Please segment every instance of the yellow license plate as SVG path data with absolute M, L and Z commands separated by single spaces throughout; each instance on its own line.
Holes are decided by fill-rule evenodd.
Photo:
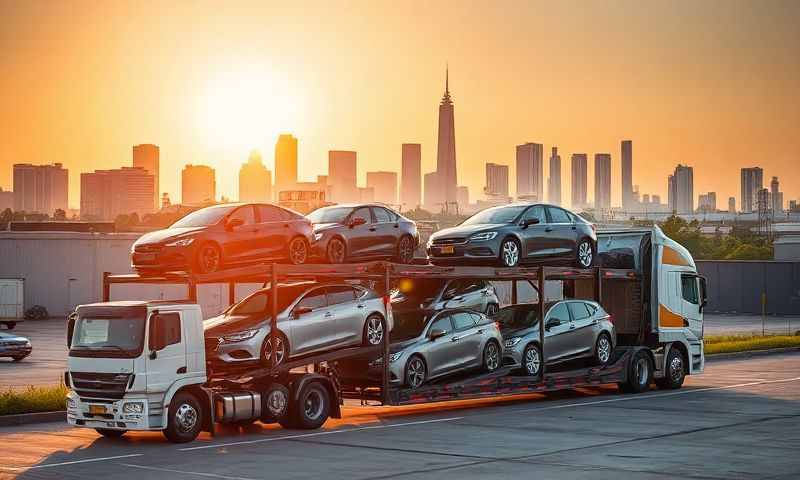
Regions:
M 89 413 L 94 414 L 105 414 L 106 412 L 106 407 L 101 405 L 90 405 L 89 408 Z
M 442 246 L 441 249 L 441 253 L 444 254 L 453 254 L 454 252 L 454 246 L 450 245 L 451 246 Z

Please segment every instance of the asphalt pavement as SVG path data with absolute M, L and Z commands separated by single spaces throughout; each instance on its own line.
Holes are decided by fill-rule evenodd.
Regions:
M 104 439 L 91 430 L 72 428 L 61 422 L 0 429 L 0 478 L 41 479 L 95 478 L 132 479 L 289 479 L 312 478 L 359 480 L 401 478 L 468 479 L 472 478 L 635 479 L 697 478 L 710 479 L 800 479 L 800 352 L 736 360 L 720 360 L 707 365 L 705 374 L 689 377 L 683 389 L 624 395 L 611 386 L 520 397 L 402 407 L 345 407 L 342 420 L 331 420 L 319 431 L 293 431 L 258 423 L 241 431 L 228 427 L 213 438 L 205 434 L 191 444 L 169 445 L 159 433 L 131 433 L 117 440 Z

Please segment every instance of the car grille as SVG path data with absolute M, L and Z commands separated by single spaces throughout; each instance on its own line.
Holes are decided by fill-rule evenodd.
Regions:
M 127 373 L 100 373 L 78 372 L 71 372 L 72 385 L 74 389 L 79 396 L 84 397 L 111 398 L 118 399 L 123 397 L 127 386 L 131 378 L 131 374 Z
M 444 238 L 434 239 L 432 242 L 433 245 L 450 245 L 461 244 L 466 243 L 466 237 L 452 237 L 450 238 Z

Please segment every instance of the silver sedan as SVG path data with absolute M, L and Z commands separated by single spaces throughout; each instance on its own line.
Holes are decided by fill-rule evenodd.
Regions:
M 390 346 L 390 379 L 392 383 L 404 385 L 411 388 L 418 388 L 426 382 L 445 375 L 470 369 L 480 368 L 489 372 L 495 371 L 500 365 L 502 350 L 502 336 L 496 323 L 482 313 L 464 309 L 451 309 L 436 312 L 429 316 L 408 315 L 398 318 L 397 329 L 392 335 L 396 338 L 405 338 L 405 340 Z M 381 366 L 381 360 L 377 360 L 372 366 Z
M 285 359 L 317 352 L 358 345 L 372 346 L 381 344 L 385 332 L 393 327 L 391 316 L 387 319 L 383 297 L 368 288 L 349 284 L 330 284 L 322 285 L 311 282 L 278 285 L 278 322 L 279 334 L 277 339 L 276 358 L 278 364 Z M 259 360 L 266 365 L 270 364 L 272 352 L 270 329 L 271 289 L 261 289 L 230 308 L 220 316 L 209 319 L 204 322 L 207 356 L 215 364 L 231 364 Z
M 545 350 L 547 364 L 553 364 L 586 357 L 592 358 L 595 364 L 604 365 L 609 362 L 616 343 L 616 333 L 609 314 L 596 302 L 585 300 L 566 300 L 545 304 Z M 521 304 L 502 308 L 494 318 L 499 322 L 505 339 L 504 343 L 503 364 L 522 367 L 528 375 L 539 375 L 542 363 L 542 351 L 539 339 L 539 304 Z

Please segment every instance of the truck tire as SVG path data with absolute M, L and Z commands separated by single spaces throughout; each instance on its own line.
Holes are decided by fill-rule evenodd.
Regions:
M 642 393 L 648 390 L 652 379 L 653 371 L 653 366 L 649 356 L 645 351 L 639 350 L 633 357 L 629 365 L 627 380 L 619 384 L 620 390 L 625 393 Z
M 331 408 L 331 399 L 328 391 L 321 383 L 314 381 L 305 385 L 300 392 L 297 399 L 294 404 L 292 415 L 294 418 L 292 423 L 295 428 L 307 430 L 316 429 L 322 426 L 327 420 L 329 416 Z
M 96 428 L 96 432 L 103 436 L 107 438 L 119 438 L 125 434 L 128 430 L 116 430 L 112 429 Z
M 199 435 L 203 421 L 203 411 L 196 397 L 190 393 L 186 392 L 178 392 L 170 401 L 167 420 L 167 428 L 162 432 L 168 440 L 174 443 L 184 443 L 192 441 Z
M 677 389 L 681 387 L 685 379 L 686 373 L 686 364 L 684 356 L 682 352 L 676 348 L 671 347 L 665 361 L 664 370 L 665 368 L 664 377 L 655 380 L 656 385 L 661 389 Z

